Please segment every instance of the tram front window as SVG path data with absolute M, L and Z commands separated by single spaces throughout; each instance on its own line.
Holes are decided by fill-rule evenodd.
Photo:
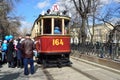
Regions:
M 49 18 L 45 19 L 44 18 L 44 22 L 43 27 L 44 25 L 43 33 L 46 34 L 51 34 L 51 19 Z
M 61 34 L 62 32 L 62 19 L 56 19 L 55 17 L 54 24 L 54 34 Z

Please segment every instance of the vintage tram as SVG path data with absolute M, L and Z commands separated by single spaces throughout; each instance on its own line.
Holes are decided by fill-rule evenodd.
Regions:
M 70 54 L 71 50 L 70 45 L 70 36 L 69 27 L 70 17 L 66 15 L 54 14 L 41 14 L 43 15 L 38 15 L 40 16 L 36 19 L 32 28 L 31 37 L 35 39 L 36 43 L 36 49 L 39 55 L 39 62 L 42 63 L 43 67 L 52 66 L 56 65 L 60 67 L 64 65 L 68 65 L 69 66 L 71 65 L 70 58 Z

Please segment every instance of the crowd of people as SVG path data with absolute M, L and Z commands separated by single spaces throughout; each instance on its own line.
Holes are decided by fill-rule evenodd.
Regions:
M 35 42 L 30 38 L 30 34 L 26 34 L 26 36 L 24 38 L 22 37 L 21 36 L 16 39 L 14 39 L 12 35 L 12 37 L 8 36 L 4 38 L 6 39 L 2 41 L 0 41 L 0 65 L 7 64 L 8 64 L 8 68 L 16 68 L 14 67 L 20 68 L 24 68 L 24 74 L 27 75 L 29 74 L 28 65 L 29 63 L 30 65 L 30 73 L 33 74 L 34 74 L 34 61 L 33 59 L 35 47 Z

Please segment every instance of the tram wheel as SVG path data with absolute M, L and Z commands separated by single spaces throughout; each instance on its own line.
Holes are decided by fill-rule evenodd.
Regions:
M 42 61 L 43 65 L 43 68 L 46 68 L 47 66 L 47 64 L 45 60 Z
M 62 67 L 62 63 L 59 61 L 57 66 L 60 68 Z

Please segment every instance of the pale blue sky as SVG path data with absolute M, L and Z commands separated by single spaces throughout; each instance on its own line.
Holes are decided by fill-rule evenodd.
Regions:
M 15 5 L 15 14 L 18 16 L 22 16 L 23 18 L 23 20 L 21 20 L 22 26 L 23 27 L 32 27 L 33 24 L 35 20 L 39 15 L 39 13 L 40 15 L 42 11 L 46 11 L 46 10 L 51 8 L 53 4 L 54 4 L 59 0 L 21 0 L 20 2 Z M 101 1 L 105 7 L 106 4 L 106 6 L 103 10 L 101 14 L 105 15 L 104 14 L 104 10 L 106 10 L 106 7 L 110 6 L 114 6 L 117 4 L 113 3 L 115 4 L 111 4 L 114 2 L 111 3 L 111 1 L 115 1 L 120 2 L 119 0 L 101 0 Z
M 23 27 L 29 27 L 27 26 L 31 27 L 33 24 L 35 20 L 43 10 L 45 11 L 50 8 L 52 7 L 52 5 L 56 3 L 56 0 L 21 0 L 20 2 L 15 5 L 15 14 L 18 16 L 20 16 L 24 19 L 21 20 L 22 26 Z

